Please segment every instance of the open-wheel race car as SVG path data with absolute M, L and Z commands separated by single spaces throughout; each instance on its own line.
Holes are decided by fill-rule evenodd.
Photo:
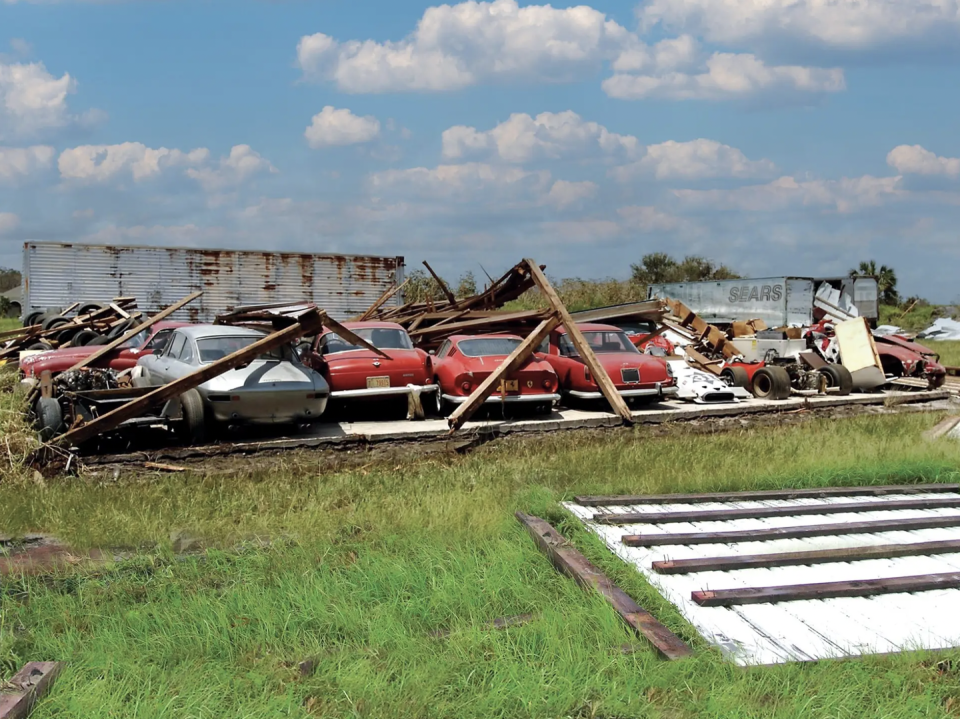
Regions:
M 492 334 L 476 336 L 455 335 L 445 340 L 437 351 L 434 360 L 434 373 L 441 390 L 436 407 L 437 412 L 441 414 L 451 407 L 466 401 L 472 393 L 523 341 L 519 336 L 507 334 Z M 549 412 L 560 398 L 556 372 L 541 356 L 535 353 L 506 377 L 486 400 L 484 404 L 528 405 L 540 412 Z

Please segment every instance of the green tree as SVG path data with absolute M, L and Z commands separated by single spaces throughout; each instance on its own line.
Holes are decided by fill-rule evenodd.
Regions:
M 477 294 L 477 285 L 475 277 L 470 270 L 461 275 L 454 293 L 458 300 L 473 296 Z
M 408 273 L 407 278 L 407 283 L 403 290 L 404 302 L 410 302 L 445 301 L 446 297 L 436 281 L 425 270 L 417 269 Z
M 895 306 L 899 301 L 899 295 L 897 289 L 897 277 L 894 269 L 885 265 L 877 266 L 876 260 L 860 261 L 858 268 L 850 269 L 849 277 L 864 276 L 876 277 L 881 303 Z
M 8 268 L 0 267 L 0 292 L 5 292 L 20 286 L 22 280 L 20 271 Z
M 635 282 L 644 286 L 672 282 L 688 282 L 729 279 L 737 279 L 741 276 L 723 264 L 717 265 L 709 259 L 693 255 L 684 257 L 679 262 L 666 253 L 652 253 L 642 257 L 640 264 L 631 265 L 632 274 L 631 279 Z

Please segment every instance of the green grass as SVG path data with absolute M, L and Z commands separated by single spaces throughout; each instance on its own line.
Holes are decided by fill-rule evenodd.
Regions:
M 960 366 L 960 341 L 940 341 L 920 340 L 921 343 L 939 354 L 941 363 L 947 366 L 955 367 Z
M 960 706 L 960 652 L 947 652 L 959 669 L 937 670 L 935 658 L 918 654 L 741 670 L 724 663 L 647 583 L 562 512 L 556 502 L 575 493 L 699 491 L 880 482 L 957 480 L 960 461 L 959 443 L 920 441 L 920 433 L 940 418 L 936 415 L 906 414 L 776 426 L 714 434 L 639 429 L 517 438 L 483 446 L 470 455 L 348 458 L 332 471 L 319 453 L 299 452 L 259 463 L 255 458 L 210 464 L 205 475 L 101 474 L 36 483 L 30 476 L 0 483 L 3 531 L 51 531 L 79 547 L 154 545 L 105 569 L 74 569 L 56 577 L 8 580 L 0 588 L 0 671 L 6 675 L 27 660 L 63 659 L 69 668 L 33 717 L 532 717 L 940 717 Z M 607 606 L 557 573 L 511 516 L 517 508 L 547 517 L 642 604 L 700 650 L 695 658 L 677 663 L 663 663 L 647 648 L 625 657 L 618 648 L 632 639 Z M 170 552 L 170 532 L 184 528 L 207 539 L 212 549 L 186 558 Z M 489 619 L 532 612 L 537 618 L 525 626 L 492 633 L 481 628 Z M 315 657 L 316 673 L 300 678 L 296 663 Z M 437 628 L 453 632 L 443 640 L 429 636 Z M 266 548 L 250 538 L 254 535 L 275 540 Z
M 13 329 L 19 328 L 21 324 L 19 320 L 15 318 L 0 318 L 0 332 L 7 331 Z

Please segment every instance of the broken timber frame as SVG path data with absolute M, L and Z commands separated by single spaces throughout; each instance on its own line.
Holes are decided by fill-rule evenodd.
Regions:
M 63 662 L 29 662 L 8 683 L 13 691 L 5 691 L 0 688 L 0 719 L 23 719 L 29 715 L 37 701 L 49 691 L 64 666 Z
M 399 285 L 395 284 L 380 296 L 376 302 L 361 315 L 359 316 L 358 321 L 366 321 L 377 312 L 378 309 L 392 297 L 403 289 L 410 282 L 409 278 Z
M 429 264 L 425 259 L 423 263 L 438 285 L 450 304 L 451 308 L 455 309 L 457 306 L 457 301 L 455 296 L 449 289 L 445 283 Z
M 265 352 L 293 341 L 304 335 L 321 331 L 327 317 L 325 312 L 312 309 L 298 317 L 296 323 L 263 338 L 188 375 L 161 386 L 142 396 L 67 432 L 53 440 L 58 444 L 68 446 L 79 444 L 107 431 L 114 429 L 127 420 L 140 415 L 149 408 L 178 396 L 225 372 L 247 363 Z
M 692 654 L 691 648 L 618 587 L 547 522 L 537 517 L 518 512 L 515 516 L 533 538 L 540 549 L 560 571 L 574 578 L 583 588 L 596 590 L 634 631 L 646 638 L 664 658 L 672 660 L 679 659 Z

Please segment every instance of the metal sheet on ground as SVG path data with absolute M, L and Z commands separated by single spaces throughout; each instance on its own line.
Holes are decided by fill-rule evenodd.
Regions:
M 762 567 L 665 575 L 652 570 L 654 561 L 785 553 L 911 543 L 960 540 L 960 526 L 762 541 L 633 547 L 623 545 L 624 534 L 681 534 L 771 529 L 783 527 L 912 518 L 947 518 L 960 516 L 959 508 L 888 510 L 883 506 L 904 497 L 895 495 L 870 497 L 858 496 L 855 501 L 876 504 L 876 510 L 852 513 L 791 515 L 734 520 L 651 524 L 607 525 L 593 520 L 595 515 L 635 513 L 655 515 L 715 509 L 745 509 L 765 507 L 805 507 L 849 503 L 850 496 L 788 500 L 671 503 L 599 506 L 563 505 L 625 562 L 632 565 L 733 663 L 744 666 L 835 658 L 918 649 L 933 650 L 960 646 L 960 620 L 954 609 L 960 605 L 960 589 L 935 589 L 929 591 L 719 607 L 699 607 L 690 596 L 694 591 L 749 588 L 902 577 L 960 571 L 960 551 L 954 553 L 828 562 L 811 565 Z M 945 492 L 910 494 L 912 500 L 944 498 Z

